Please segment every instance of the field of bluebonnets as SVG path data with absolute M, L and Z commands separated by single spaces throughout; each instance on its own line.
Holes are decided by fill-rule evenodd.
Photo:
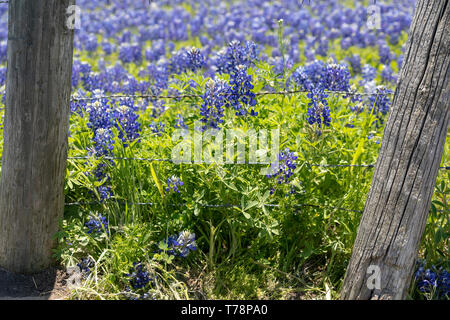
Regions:
M 81 27 L 75 33 L 68 167 L 65 187 L 66 207 L 55 255 L 63 267 L 78 266 L 83 275 L 82 286 L 72 290 L 72 298 L 95 299 L 313 299 L 337 298 L 349 259 L 372 176 L 403 55 L 415 1 L 376 2 L 381 14 L 381 29 L 373 29 L 367 23 L 368 1 L 285 1 L 158 0 L 149 5 L 148 1 L 78 1 L 81 10 Z M 170 160 L 177 141 L 171 137 L 179 128 L 187 141 L 194 139 L 194 131 L 219 133 L 229 129 L 245 132 L 280 129 L 278 161 L 272 163 L 270 174 L 259 174 L 268 164 L 240 163 L 175 163 Z M 448 219 L 449 172 L 441 169 L 409 297 L 419 299 L 444 299 L 449 292 Z M 7 8 L 1 6 L 0 81 L 4 86 L 6 66 Z M 449 166 L 450 144 L 447 140 L 442 166 Z M 204 139 L 203 150 L 208 150 L 208 139 Z

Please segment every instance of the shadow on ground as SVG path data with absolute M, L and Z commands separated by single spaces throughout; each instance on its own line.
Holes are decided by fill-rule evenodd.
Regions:
M 51 268 L 39 273 L 28 275 L 18 274 L 12 273 L 0 268 L 0 300 L 47 300 L 62 299 L 69 293 L 66 287 L 67 277 L 65 271 L 54 268 Z

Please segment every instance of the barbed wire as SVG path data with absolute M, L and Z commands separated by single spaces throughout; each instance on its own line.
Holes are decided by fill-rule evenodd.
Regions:
M 84 202 L 75 202 L 65 203 L 65 206 L 78 206 L 99 205 L 111 203 L 123 204 L 139 206 L 149 206 L 162 205 L 161 203 L 153 202 L 134 202 L 122 201 L 106 200 L 102 202 L 98 201 Z M 284 206 L 297 208 L 304 207 L 310 207 L 337 210 L 351 212 L 361 213 L 364 211 L 360 210 L 351 209 L 340 207 L 328 206 L 324 206 L 312 204 L 301 203 L 299 204 L 289 204 Z M 230 204 L 197 204 L 196 205 L 203 208 L 242 208 L 242 205 Z M 185 206 L 189 205 L 189 203 L 169 203 L 168 206 L 176 207 Z M 275 204 L 262 204 L 262 206 L 276 208 L 283 207 L 283 205 Z
M 98 201 L 84 202 L 73 202 L 65 203 L 65 206 L 77 206 L 100 205 L 110 203 L 125 204 L 129 205 L 142 206 L 149 206 L 162 205 L 161 203 L 151 202 L 138 202 L 116 201 L 107 200 L 102 202 Z M 363 210 L 350 209 L 341 207 L 328 206 L 324 206 L 312 204 L 306 204 L 294 204 L 284 205 L 287 207 L 292 207 L 296 208 L 307 207 L 336 210 L 349 212 L 353 212 L 362 214 Z M 242 208 L 242 205 L 226 204 L 198 204 L 196 205 L 205 208 Z M 164 204 L 172 207 L 176 207 L 185 206 L 190 203 L 180 203 L 176 204 L 174 203 Z M 276 204 L 262 204 L 266 207 L 277 208 L 282 207 L 282 205 Z M 441 213 L 447 210 L 435 210 Z
M 155 202 L 138 202 L 116 201 L 106 201 L 102 202 L 98 201 L 94 201 L 90 202 L 77 202 L 65 203 L 65 206 L 84 206 L 96 204 L 99 205 L 105 203 L 115 202 L 118 204 L 124 204 L 140 206 L 154 206 L 160 204 Z M 299 204 L 292 204 L 287 206 L 296 208 L 305 207 L 309 207 L 325 209 L 329 209 L 349 212 L 362 213 L 364 212 L 362 210 L 358 210 L 340 207 L 328 206 L 323 206 L 312 204 L 303 203 Z M 100 159 L 111 160 L 125 160 L 138 161 L 161 162 L 171 162 L 176 164 L 183 163 L 169 159 L 147 158 L 119 157 L 112 157 L 108 156 Z M 325 167 L 337 167 L 341 168 L 346 167 L 364 167 L 371 168 L 375 166 L 375 164 L 360 164 L 362 165 L 354 164 L 315 164 L 305 163 L 310 166 Z M 196 205 L 205 208 L 242 208 L 242 205 L 230 204 L 198 204 Z M 70 160 L 86 160 L 90 158 L 89 156 L 75 156 L 67 158 Z M 263 206 L 277 208 L 282 207 L 282 205 L 276 204 L 263 204 Z M 245 162 L 236 164 L 253 164 L 266 165 L 271 163 L 261 163 Z M 178 204 L 166 204 L 170 206 L 177 207 L 188 205 L 188 203 L 184 204 L 180 203 Z M 450 167 L 446 168 L 450 169 Z
M 84 101 L 91 101 L 105 99 L 125 99 L 129 98 L 134 99 L 140 99 L 138 98 L 155 100 L 166 99 L 180 100 L 190 98 L 194 99 L 203 97 L 203 95 L 199 94 L 166 95 L 146 94 L 135 94 L 131 95 L 121 94 L 114 95 L 106 95 L 89 97 L 85 97 L 71 96 L 70 100 L 71 102 Z M 392 92 L 380 93 L 367 93 L 352 91 L 340 91 L 326 90 L 325 93 L 331 94 L 335 94 L 347 96 L 371 96 L 392 95 Z M 253 93 L 257 96 L 278 95 L 289 95 L 303 93 L 312 93 L 308 90 L 292 90 L 294 91 L 263 92 Z M 220 94 L 226 96 L 230 96 L 235 95 L 231 93 Z M 0 108 L 0 110 L 4 110 L 6 108 Z
M 97 158 L 95 159 L 114 160 L 136 161 L 159 162 L 170 162 L 176 164 L 200 164 L 194 161 L 195 162 L 179 161 L 175 160 L 166 158 L 151 158 L 129 157 L 120 157 L 106 156 L 101 158 Z M 374 168 L 376 164 L 319 164 L 304 162 L 307 166 L 317 167 L 332 168 L 330 167 L 338 168 L 361 167 Z M 217 164 L 251 165 L 270 165 L 270 162 L 255 162 L 245 161 L 247 162 L 226 163 L 228 162 L 219 163 Z M 88 156 L 69 156 L 67 160 L 87 160 L 93 158 Z M 450 166 L 443 166 L 438 168 L 440 170 L 450 170 Z
M 130 98 L 139 99 L 139 98 L 156 100 L 163 99 L 173 99 L 178 100 L 192 98 L 200 98 L 204 95 L 196 94 L 168 95 L 143 94 L 139 95 L 108 95 L 89 97 L 84 97 L 80 98 L 72 96 L 70 101 L 89 101 L 105 99 L 117 99 Z M 110 160 L 120 160 L 141 161 L 158 162 L 185 163 L 187 162 L 176 161 L 169 159 L 146 158 L 128 157 L 104 157 L 101 159 Z M 344 91 L 324 90 L 328 94 L 337 94 L 347 96 L 357 96 L 392 95 L 392 92 L 380 93 L 365 93 L 353 91 Z M 359 213 L 363 213 L 363 211 L 339 207 L 327 206 L 323 206 L 312 204 L 300 203 L 302 204 L 292 204 L 287 206 L 300 208 L 301 207 L 309 207 L 336 210 Z M 360 167 L 373 168 L 376 164 L 311 164 L 306 162 L 306 165 L 313 167 L 332 167 L 339 168 Z M 286 91 L 272 92 L 268 91 L 255 93 L 256 96 L 279 95 L 288 95 L 302 93 L 311 93 L 311 91 L 303 90 L 294 90 L 290 91 Z M 197 206 L 208 208 L 242 208 L 242 206 L 234 204 L 197 204 Z M 137 202 L 115 201 L 119 204 L 139 205 L 141 206 L 148 205 L 153 206 L 159 204 L 154 202 Z M 65 206 L 82 206 L 94 204 L 102 204 L 102 202 L 96 201 L 92 202 L 79 202 L 65 203 Z M 68 160 L 85 160 L 90 159 L 89 155 L 68 157 Z M 263 165 L 268 165 L 271 163 L 255 162 L 239 162 L 234 164 Z M 282 205 L 276 204 L 263 204 L 263 206 L 277 208 L 282 207 Z M 170 206 L 188 205 L 186 204 L 167 204 Z M 450 166 L 438 168 L 441 169 L 450 170 Z M 0 4 L 6 4 L 10 1 L 0 1 Z M 228 96 L 233 94 L 224 94 Z M 1 111 L 6 108 L 0 108 Z
M 144 98 L 156 100 L 163 99 L 173 99 L 178 100 L 190 98 L 201 98 L 204 96 L 200 94 L 192 94 L 170 95 L 143 94 L 137 95 L 124 95 L 121 94 L 117 95 L 107 95 L 88 97 L 83 97 L 81 98 L 74 96 L 71 97 L 71 101 L 88 101 L 106 99 L 110 99 L 133 98 L 137 99 L 140 98 Z M 348 96 L 363 96 L 386 95 L 392 95 L 392 92 L 380 93 L 375 92 L 369 93 L 350 91 L 325 90 L 324 92 L 330 94 L 336 94 Z M 312 93 L 308 90 L 293 90 L 291 91 L 266 91 L 254 93 L 255 96 L 278 95 L 288 95 L 302 93 Z M 231 96 L 235 94 L 229 93 L 224 93 L 223 96 Z
M 166 158 L 150 158 L 128 157 L 117 157 L 105 156 L 107 157 L 97 158 L 95 159 L 114 160 L 142 161 L 153 162 L 170 162 L 176 164 L 200 164 L 194 161 L 195 162 L 179 161 L 175 160 Z M 317 167 L 366 167 L 370 168 L 376 166 L 373 164 L 360 164 L 362 165 L 354 164 L 312 164 L 305 162 L 307 165 Z M 228 165 L 232 164 L 236 165 L 270 165 L 270 162 L 256 162 L 247 161 L 243 162 L 228 163 L 227 162 L 219 163 L 218 164 Z M 67 158 L 70 160 L 87 160 L 92 157 L 86 156 L 72 156 Z

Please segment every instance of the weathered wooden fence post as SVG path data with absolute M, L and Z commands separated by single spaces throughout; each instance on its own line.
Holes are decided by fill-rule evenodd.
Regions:
M 30 273 L 40 271 L 52 264 L 52 250 L 55 242 L 53 238 L 64 210 L 64 179 L 66 171 L 68 130 L 70 103 L 73 47 L 73 31 L 66 27 L 66 11 L 69 6 L 74 4 L 75 0 L 9 0 L 5 123 L 0 190 L 0 266 L 10 271 L 20 273 Z
M 405 297 L 409 286 L 420 243 L 430 208 L 430 204 L 449 126 L 450 84 L 450 5 L 448 0 L 418 0 L 406 47 L 404 62 L 385 130 L 381 148 L 368 197 L 341 292 L 341 299 L 369 299 L 378 297 L 382 299 L 401 299 Z

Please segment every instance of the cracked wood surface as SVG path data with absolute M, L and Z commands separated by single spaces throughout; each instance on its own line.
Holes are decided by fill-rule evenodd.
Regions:
M 63 214 L 64 202 L 64 181 L 66 166 L 73 50 L 73 31 L 66 28 L 66 11 L 68 6 L 74 4 L 75 0 L 16 0 L 9 3 L 8 14 L 8 34 L 5 123 L 0 192 L 0 266 L 10 271 L 21 273 L 30 273 L 39 271 L 52 264 L 52 249 L 55 244 L 54 235 L 58 228 L 58 223 Z
M 341 292 L 341 299 L 404 299 L 409 287 L 418 250 L 429 212 L 431 200 L 449 126 L 450 70 L 450 8 L 449 1 L 435 0 L 418 0 L 406 47 L 404 63 L 399 78 L 393 102 L 385 129 L 382 144 L 366 204 Z M 380 288 L 370 289 L 367 283 L 371 274 L 366 271 L 371 264 L 380 267 Z

